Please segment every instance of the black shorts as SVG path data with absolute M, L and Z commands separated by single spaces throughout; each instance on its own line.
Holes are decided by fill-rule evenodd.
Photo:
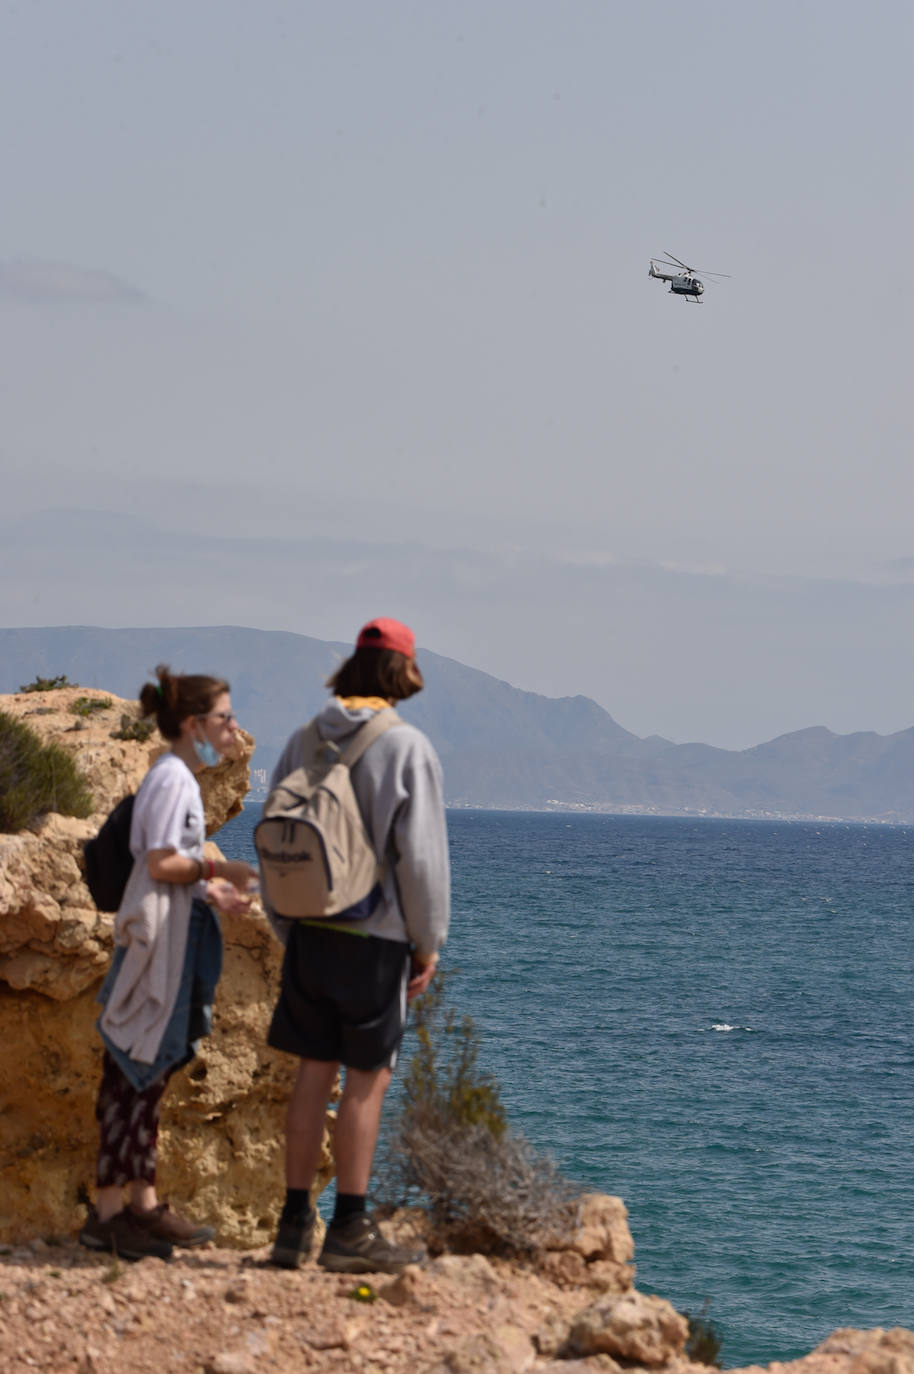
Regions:
M 269 1046 L 304 1058 L 341 1064 L 366 1071 L 387 1067 L 394 1068 L 406 1021 L 406 990 L 410 965 L 409 949 L 406 943 L 296 923 L 292 928 L 283 962 L 280 994 L 268 1035 Z

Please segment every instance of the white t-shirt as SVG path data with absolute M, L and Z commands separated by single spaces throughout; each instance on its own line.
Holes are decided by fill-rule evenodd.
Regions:
M 199 784 L 188 766 L 173 753 L 168 752 L 158 759 L 144 778 L 137 793 L 131 820 L 130 849 L 135 858 L 153 849 L 173 849 L 181 855 L 202 860 L 205 835 L 205 817 Z M 200 895 L 205 884 L 194 884 L 194 896 Z

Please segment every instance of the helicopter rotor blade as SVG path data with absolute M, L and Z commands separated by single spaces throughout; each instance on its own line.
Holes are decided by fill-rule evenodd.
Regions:
M 712 271 L 708 269 L 695 268 L 697 269 L 690 269 L 705 276 L 718 277 L 730 279 L 731 275 Z
M 693 270 L 667 250 L 663 250 L 667 254 L 667 259 L 672 261 L 672 263 L 678 266 L 688 273 Z

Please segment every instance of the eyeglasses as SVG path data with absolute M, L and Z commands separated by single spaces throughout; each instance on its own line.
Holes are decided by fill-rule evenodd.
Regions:
M 222 712 L 212 712 L 199 715 L 197 719 L 214 719 L 221 720 L 225 725 L 238 724 L 238 718 L 232 711 L 224 711 Z

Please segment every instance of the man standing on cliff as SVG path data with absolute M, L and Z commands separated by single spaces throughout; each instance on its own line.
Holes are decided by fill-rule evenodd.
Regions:
M 272 1255 L 273 1264 L 294 1269 L 309 1250 L 316 1216 L 311 1197 L 320 1160 L 326 1109 L 340 1066 L 346 1071 L 334 1134 L 337 1189 L 335 1207 L 318 1263 L 335 1272 L 398 1272 L 420 1257 L 387 1241 L 366 1209 L 366 1199 L 383 1102 L 394 1068 L 405 1025 L 407 1002 L 426 991 L 433 977 L 449 921 L 449 864 L 440 762 L 425 734 L 400 720 L 375 738 L 351 769 L 352 784 L 372 847 L 385 868 L 366 915 L 293 920 L 269 912 L 274 928 L 286 945 L 280 994 L 267 1043 L 300 1058 L 286 1121 L 286 1198 Z M 344 748 L 363 725 L 423 688 L 412 630 L 399 622 L 381 617 L 361 629 L 354 652 L 328 682 L 334 694 L 315 720 L 320 737 Z M 291 736 L 273 774 L 271 788 L 305 762 L 301 730 Z

